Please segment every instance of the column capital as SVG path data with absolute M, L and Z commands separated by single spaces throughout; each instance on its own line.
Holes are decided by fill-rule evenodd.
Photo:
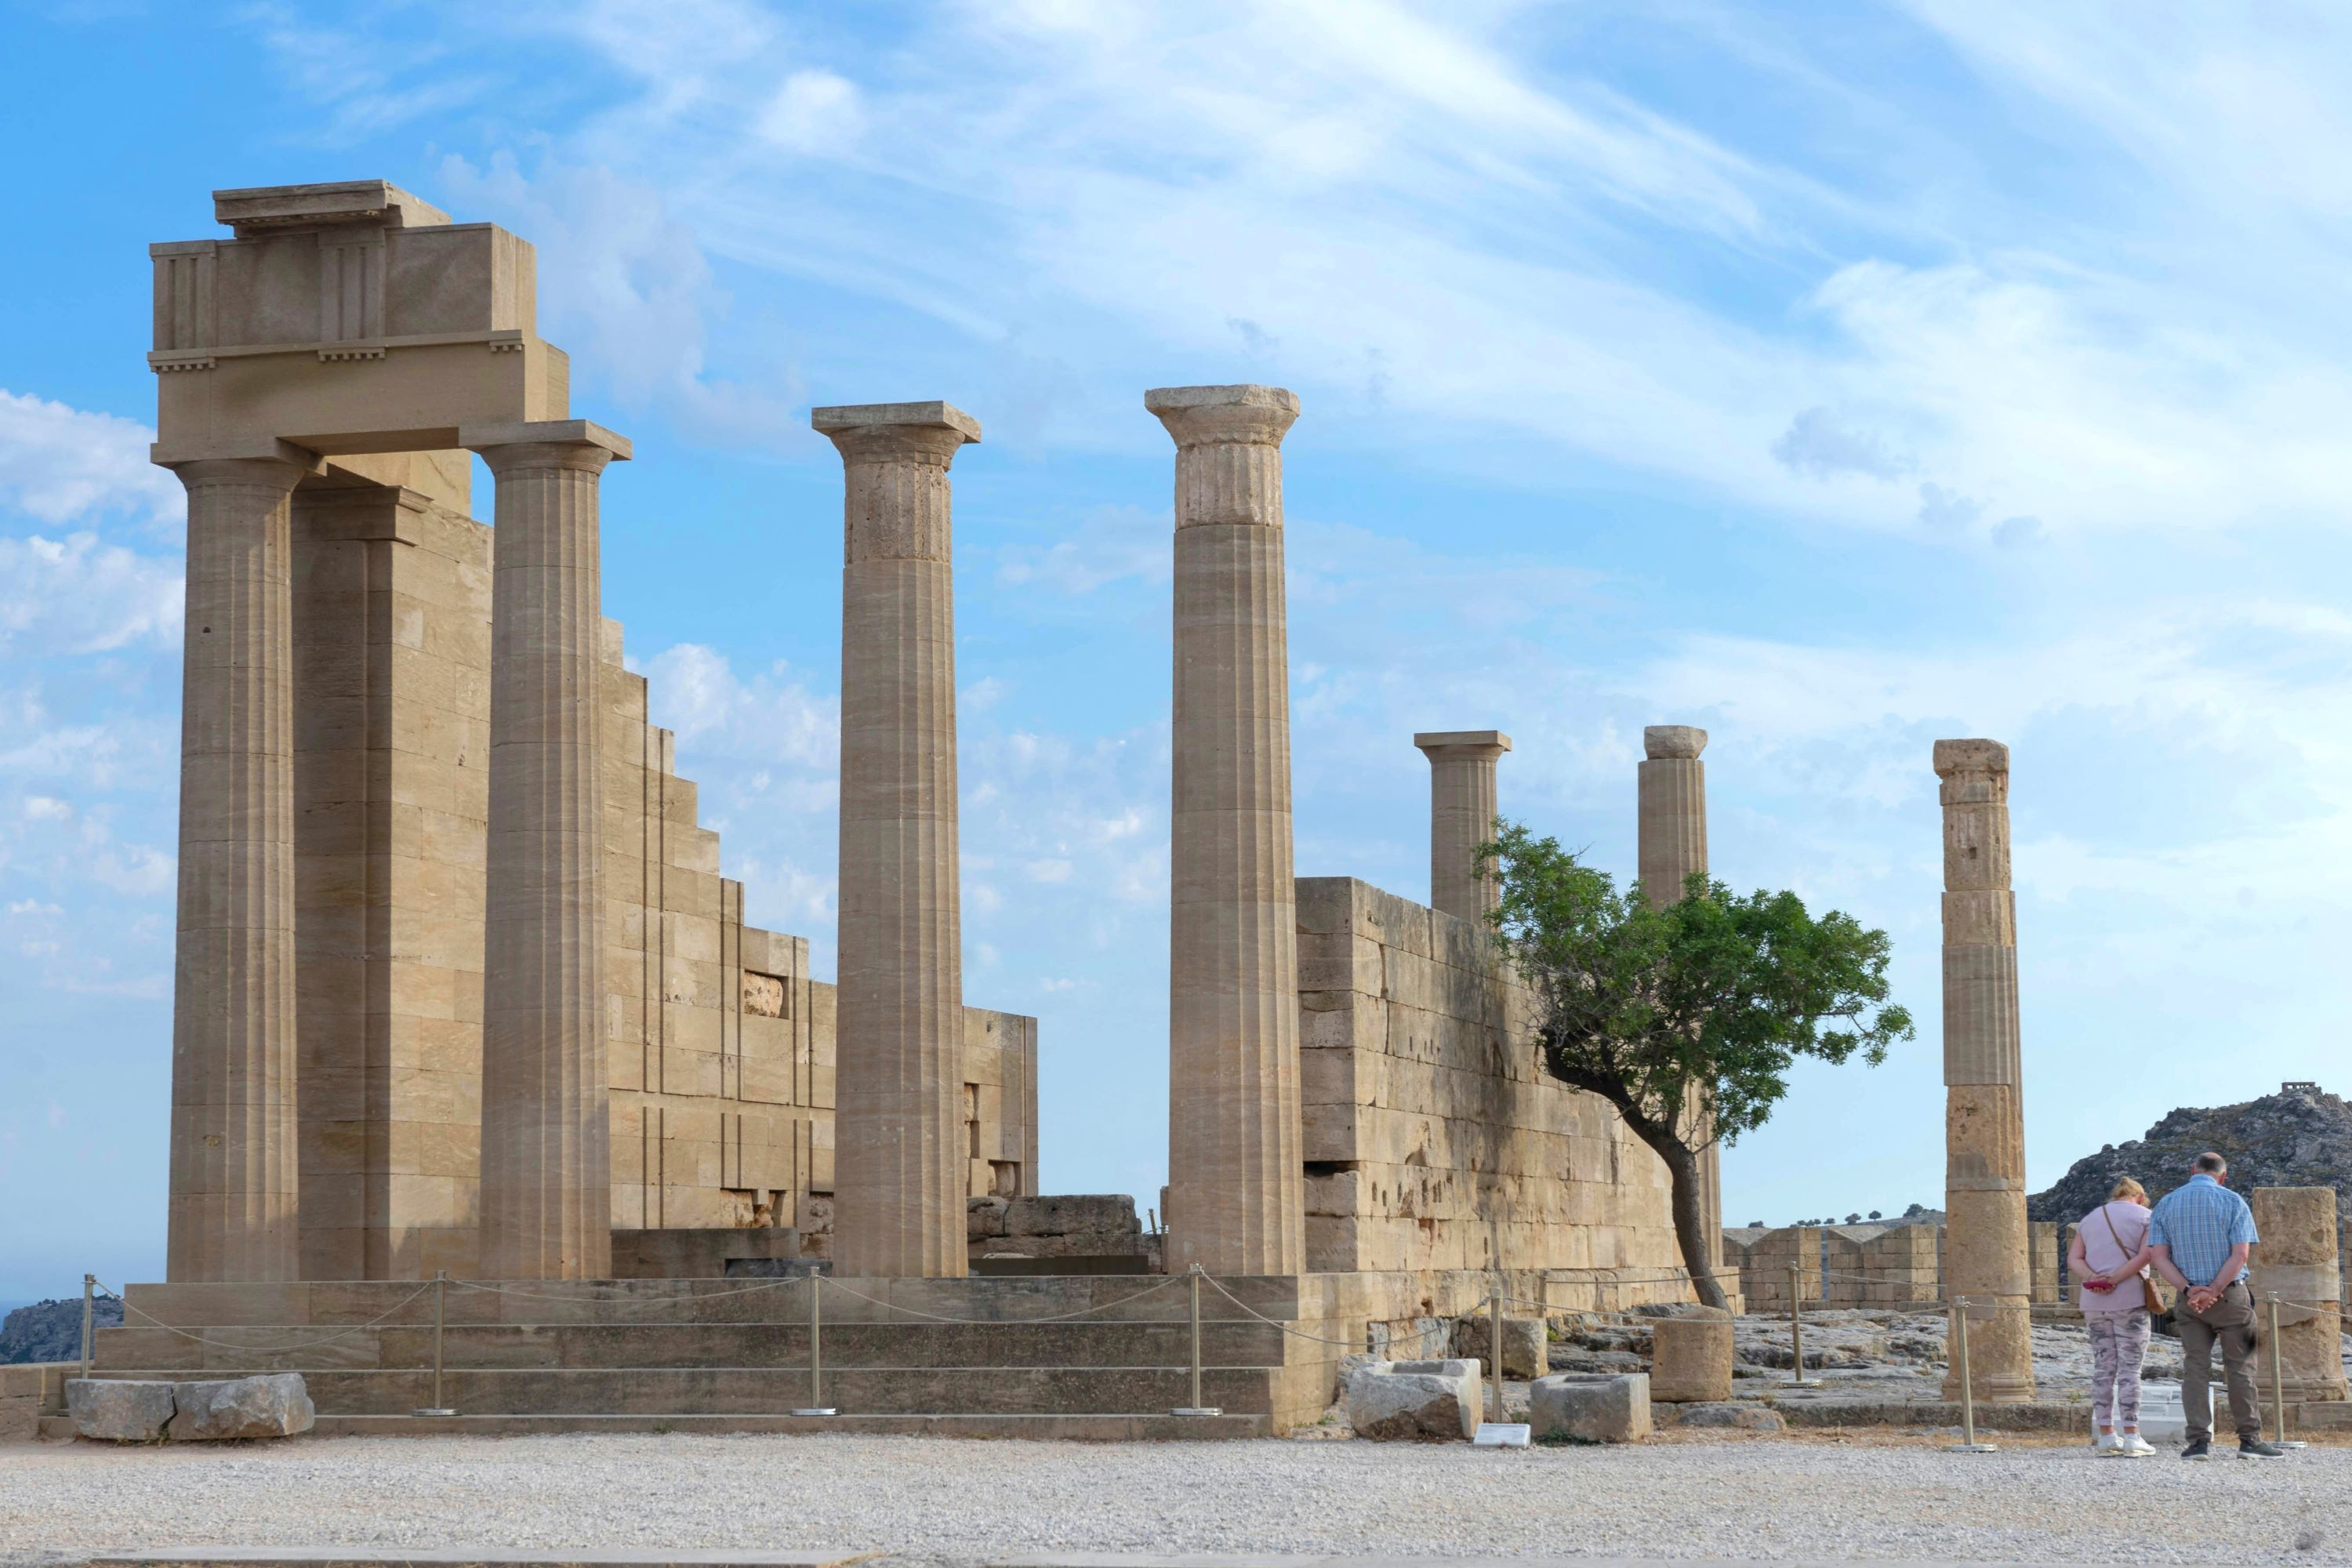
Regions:
M 2006 776 L 2010 770 L 2010 752 L 2005 743 L 1985 739 L 1951 739 L 1935 741 L 1932 752 L 1934 771 L 1939 777 L 1948 779 L 1972 774 Z
M 1412 737 L 1413 745 L 1424 752 L 1433 763 L 1442 760 L 1495 759 L 1513 749 L 1512 738 L 1498 731 L 1419 732 Z
M 811 409 L 811 427 L 830 438 L 845 462 L 913 461 L 948 468 L 962 444 L 978 444 L 982 440 L 981 424 L 969 414 L 943 401 L 818 406 Z
M 1709 738 L 1705 730 L 1685 725 L 1654 725 L 1645 727 L 1643 733 L 1644 754 L 1647 760 L 1696 760 L 1701 756 Z
M 1181 449 L 1199 446 L 1240 444 L 1278 447 L 1301 411 L 1298 397 L 1286 389 L 1245 384 L 1150 389 L 1145 395 L 1146 409 L 1159 417 Z
M 200 466 L 221 464 L 254 464 L 249 479 L 278 478 L 279 473 L 289 490 L 301 479 L 325 473 L 325 460 L 308 449 L 274 437 L 248 437 L 207 440 L 151 443 L 150 462 L 173 470 L 186 482 L 197 478 L 217 477 L 217 472 Z
M 612 459 L 629 460 L 633 456 L 633 442 L 600 425 L 587 420 L 554 420 L 460 426 L 457 445 L 479 454 L 496 473 L 503 468 L 564 468 L 600 470 Z

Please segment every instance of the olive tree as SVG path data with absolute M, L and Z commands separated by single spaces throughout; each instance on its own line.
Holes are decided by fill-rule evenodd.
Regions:
M 1792 892 L 1739 894 L 1701 874 L 1690 877 L 1679 899 L 1653 909 L 1637 884 L 1621 892 L 1612 879 L 1551 839 L 1504 820 L 1478 858 L 1499 879 L 1499 904 L 1488 916 L 1511 962 L 1535 995 L 1535 1029 L 1546 1070 L 1561 1083 L 1604 1098 L 1670 1172 L 1674 1221 L 1682 1256 L 1701 1301 L 1719 1308 L 1728 1303 L 1714 1272 L 1703 1212 L 1699 1154 L 1763 1125 L 1788 1090 L 1788 1076 L 1798 1058 L 1879 1065 L 1890 1044 L 1914 1036 L 1908 1011 L 1887 1001 L 1888 936 L 1833 910 L 1814 917 Z

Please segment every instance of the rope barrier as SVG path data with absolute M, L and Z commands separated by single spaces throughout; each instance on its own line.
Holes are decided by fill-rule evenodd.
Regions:
M 134 1306 L 114 1289 L 100 1284 L 99 1289 L 122 1305 L 126 1315 L 136 1315 L 156 1328 L 201 1344 L 257 1355 L 283 1353 L 309 1349 L 373 1329 L 395 1315 L 434 1286 L 429 1280 L 377 1318 L 300 1342 L 277 1346 L 254 1346 L 232 1342 L 216 1340 L 169 1324 Z
M 1094 1312 L 1109 1310 L 1148 1298 L 1188 1277 L 1179 1275 L 1163 1276 L 1160 1283 L 1112 1302 L 1099 1304 L 1070 1313 L 1034 1319 L 987 1319 L 978 1320 L 947 1317 L 874 1298 L 824 1276 L 811 1276 L 844 1294 L 891 1310 L 938 1322 L 969 1326 L 1045 1324 L 1074 1321 Z M 1175 1320 L 1137 1320 L 1148 1323 L 1168 1323 Z

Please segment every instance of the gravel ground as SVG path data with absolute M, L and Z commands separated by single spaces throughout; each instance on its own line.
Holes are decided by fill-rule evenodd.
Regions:
M 920 1563 L 978 1563 L 1010 1551 L 1272 1552 L 1444 1556 L 1575 1555 L 2154 1563 L 2352 1563 L 2352 1447 L 2314 1447 L 2278 1463 L 2099 1460 L 2081 1447 L 2010 1446 L 1995 1456 L 1952 1456 L 1925 1438 L 1782 1439 L 1668 1436 L 1637 1447 L 1499 1450 L 1341 1442 L 1243 1442 L 1113 1446 L 846 1436 L 614 1436 L 510 1438 L 349 1438 L 251 1447 L 115 1449 L 57 1443 L 0 1450 L 0 1563 L 68 1563 L 92 1548 L 294 1544 L 399 1546 L 861 1548 Z M 2157 1522 L 2129 1534 L 2117 1522 L 2136 1516 Z

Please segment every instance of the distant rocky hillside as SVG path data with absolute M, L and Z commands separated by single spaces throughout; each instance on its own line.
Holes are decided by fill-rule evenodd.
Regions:
M 80 1356 L 81 1300 L 75 1298 L 42 1301 L 10 1310 L 0 1323 L 0 1364 L 72 1361 Z M 92 1319 L 94 1327 L 118 1327 L 122 1320 L 121 1303 L 110 1298 L 100 1298 L 93 1303 Z
M 2211 1109 L 2178 1109 L 2151 1128 L 2142 1139 L 2105 1148 L 2075 1163 L 2053 1187 L 2028 1199 L 2032 1219 L 2072 1223 L 2106 1199 L 2118 1177 L 2131 1174 L 2157 1198 L 2186 1180 L 2194 1155 L 2210 1148 L 2224 1154 L 2231 1165 L 2230 1185 L 2242 1193 L 2256 1186 L 2332 1186 L 2338 1192 L 2341 1215 L 2352 1219 L 2352 1108 L 2342 1098 L 2310 1086 L 2288 1085 L 2278 1093 L 2241 1104 Z

